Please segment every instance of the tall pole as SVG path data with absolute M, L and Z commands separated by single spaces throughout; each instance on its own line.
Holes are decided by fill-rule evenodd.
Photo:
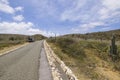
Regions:
M 56 41 L 56 32 L 55 34 L 55 43 Z

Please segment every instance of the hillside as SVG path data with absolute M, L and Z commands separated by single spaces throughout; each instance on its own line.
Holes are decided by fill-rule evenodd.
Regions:
M 35 41 L 44 39 L 47 37 L 43 37 L 45 36 L 39 34 L 35 35 L 28 36 L 28 35 L 12 34 L 0 34 L 0 50 L 5 48 L 6 47 L 10 47 L 15 45 L 22 44 L 28 41 L 28 37 L 30 37 L 34 38 Z
M 99 32 L 83 34 L 73 34 L 57 37 L 56 39 L 54 38 L 49 38 L 47 41 L 54 51 L 59 57 L 59 58 L 65 62 L 65 64 L 71 68 L 74 73 L 78 78 L 80 80 L 120 80 L 120 46 L 119 42 L 120 38 L 120 30 L 111 30 L 113 31 Z M 113 56 L 113 57 L 109 55 L 110 53 L 110 39 L 112 36 L 112 34 L 115 34 L 118 41 L 116 41 L 117 49 L 117 55 Z M 100 41 L 102 37 L 105 41 Z
M 118 29 L 116 30 L 107 31 L 101 32 L 96 32 L 83 34 L 70 34 L 62 36 L 64 37 L 71 37 L 76 38 L 89 39 L 103 40 L 110 40 L 112 35 L 114 35 L 112 34 L 116 35 L 116 39 L 119 40 L 120 40 L 120 29 Z
M 0 41 L 26 41 L 28 37 L 28 35 L 24 35 L 16 34 L 0 34 Z M 31 35 L 31 38 L 32 36 L 35 40 L 39 40 L 47 38 L 46 37 L 42 35 L 38 34 L 34 35 Z
M 36 35 L 32 35 L 32 38 L 33 36 L 35 40 L 40 40 L 48 38 L 44 36 L 39 34 L 34 34 Z
M 0 34 L 0 41 L 15 41 L 13 40 L 25 41 L 25 40 L 27 36 L 25 35 L 13 34 Z

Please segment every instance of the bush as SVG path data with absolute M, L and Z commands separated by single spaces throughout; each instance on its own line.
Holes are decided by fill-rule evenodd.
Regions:
M 106 43 L 97 43 L 95 44 L 95 48 L 99 53 L 103 52 L 107 52 L 108 48 L 108 44 Z
M 81 60 L 83 60 L 83 59 L 85 56 L 85 52 L 83 48 L 80 43 L 75 40 L 71 38 L 57 38 L 57 40 L 55 44 L 60 47 L 63 53 L 67 54 L 71 57 L 78 58 Z M 48 41 L 52 42 L 53 44 L 54 40 L 53 37 L 52 39 L 51 37 Z
M 85 52 L 82 46 L 78 43 L 75 43 L 73 44 L 68 47 L 69 48 L 68 52 L 66 49 L 67 53 L 68 53 L 72 56 L 76 58 L 80 58 L 78 59 L 82 60 L 86 57 Z
M 48 39 L 47 40 L 48 42 L 55 43 L 55 38 L 51 37 Z
M 74 40 L 71 38 L 57 38 L 57 41 L 56 41 L 59 46 L 63 48 L 65 48 L 72 44 L 74 44 L 75 40 Z

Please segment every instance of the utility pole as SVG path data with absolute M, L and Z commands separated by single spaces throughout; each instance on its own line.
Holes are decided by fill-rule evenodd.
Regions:
M 55 43 L 56 41 L 56 32 L 55 34 Z

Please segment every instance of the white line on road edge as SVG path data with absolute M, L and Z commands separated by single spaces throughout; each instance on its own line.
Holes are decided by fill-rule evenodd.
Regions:
M 63 61 L 60 60 L 57 56 L 56 54 L 55 56 L 55 54 L 48 44 L 46 43 L 48 42 L 44 41 L 44 45 L 47 57 L 52 70 L 53 79 L 56 80 L 63 80 L 60 76 L 60 74 L 57 68 L 56 67 L 55 62 L 57 61 L 63 70 L 66 74 L 68 76 L 69 80 L 79 80 L 77 78 L 73 73 L 70 68 L 69 68 L 65 65 Z
M 22 45 L 21 45 L 15 48 L 8 51 L 6 51 L 0 54 L 0 56 L 4 55 L 11 52 L 23 47 L 29 44 L 24 44 Z

